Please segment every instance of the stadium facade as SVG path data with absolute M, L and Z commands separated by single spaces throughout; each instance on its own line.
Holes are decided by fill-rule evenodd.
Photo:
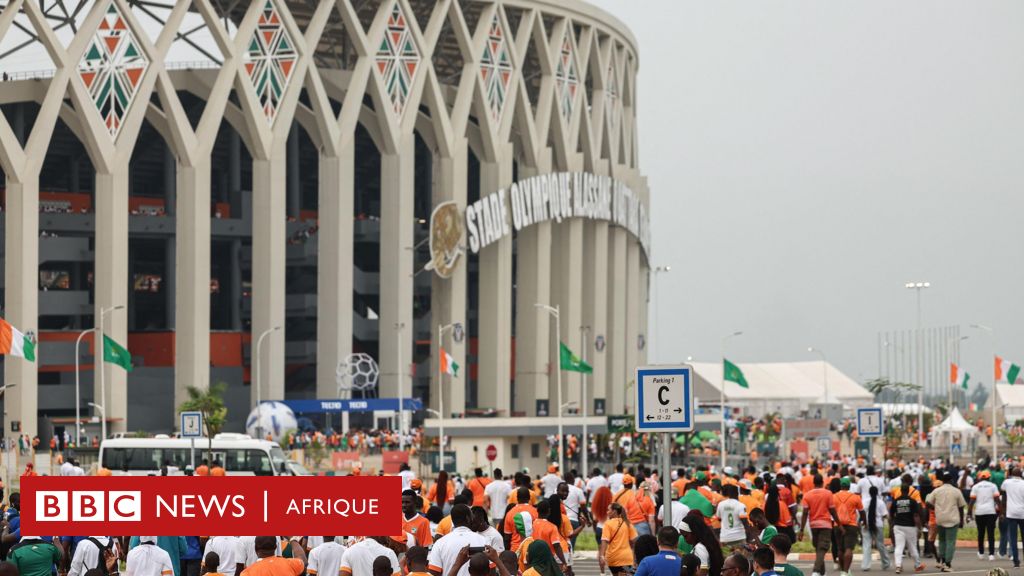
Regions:
M 128 0 L 7 0 L 0 16 L 0 165 L 3 171 L 3 317 L 38 342 L 36 363 L 5 357 L 4 429 L 44 435 L 75 416 L 76 359 L 81 365 L 81 414 L 96 415 L 90 401 L 103 406 L 112 431 L 172 431 L 187 388 L 227 382 L 230 428 L 237 428 L 256 400 L 339 398 L 337 368 L 352 352 L 366 352 L 380 364 L 379 397 L 416 396 L 438 411 L 438 328 L 459 322 L 465 329 L 442 331 L 444 349 L 462 370 L 444 378 L 444 413 L 450 416 L 552 417 L 557 411 L 555 325 L 538 303 L 558 307 L 562 342 L 594 367 L 591 375 L 563 372 L 563 399 L 595 416 L 626 412 L 634 366 L 644 362 L 649 269 L 648 187 L 639 170 L 636 119 L 637 41 L 617 19 L 579 0 L 292 0 L 136 2 Z M 102 400 L 88 333 L 77 359 L 75 340 L 103 318 L 105 334 L 132 351 L 134 371 L 107 364 Z M 257 336 L 265 333 L 257 366 L 252 363 Z

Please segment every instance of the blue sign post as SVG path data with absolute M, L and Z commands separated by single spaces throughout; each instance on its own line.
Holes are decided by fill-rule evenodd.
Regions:
M 872 408 L 861 408 L 857 410 L 857 428 L 858 436 L 868 438 L 881 437 L 883 434 L 883 420 L 882 409 L 878 407 Z
M 661 432 L 663 478 L 670 478 L 672 433 L 692 431 L 694 427 L 693 370 L 689 365 L 670 366 L 638 367 L 636 371 L 635 387 L 635 431 L 640 432 Z M 671 527 L 674 522 L 669 505 L 665 510 L 664 524 Z
M 180 431 L 181 437 L 190 439 L 190 459 L 193 470 L 195 470 L 195 439 L 202 436 L 202 430 L 203 426 L 202 417 L 202 413 L 198 411 L 189 411 L 180 413 Z
M 636 370 L 636 424 L 635 428 L 637 432 L 688 432 L 694 428 L 692 377 L 692 367 L 685 366 L 674 366 L 643 367 Z
M 861 408 L 857 410 L 857 427 L 858 437 L 867 439 L 868 447 L 868 455 L 867 457 L 869 461 L 873 459 L 873 439 L 882 436 L 884 432 L 884 427 L 882 409 L 878 407 L 871 408 Z

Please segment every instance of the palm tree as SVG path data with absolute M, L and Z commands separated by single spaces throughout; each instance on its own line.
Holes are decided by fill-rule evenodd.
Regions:
M 208 439 L 208 448 L 207 459 L 212 462 L 212 438 L 221 431 L 226 421 L 227 409 L 224 404 L 223 397 L 227 387 L 226 382 L 218 382 L 206 389 L 194 386 L 187 386 L 187 392 L 190 398 L 179 406 L 179 411 L 197 411 L 201 413 Z

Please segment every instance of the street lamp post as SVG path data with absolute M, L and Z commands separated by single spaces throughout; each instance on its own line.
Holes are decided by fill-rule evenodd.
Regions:
M 99 338 L 99 342 L 94 342 L 94 358 L 98 355 L 100 362 L 100 398 L 104 406 L 106 402 L 105 387 L 105 342 L 104 319 L 105 315 L 113 311 L 125 309 L 125 305 L 116 305 L 101 310 L 98 330 Z M 106 421 L 105 412 L 103 412 L 101 423 L 101 441 L 106 439 Z
M 923 427 L 924 411 L 924 383 L 922 380 L 922 365 L 921 316 L 921 291 L 930 287 L 930 282 L 925 281 L 923 282 L 909 282 L 905 283 L 905 289 L 915 290 L 916 294 L 916 342 L 915 377 L 919 386 L 918 397 L 918 445 L 921 446 L 923 442 L 924 426 Z
M 559 472 L 564 474 L 564 448 L 563 423 L 561 405 L 562 407 L 562 390 L 560 352 L 561 339 L 560 336 L 560 309 L 558 304 L 554 307 L 536 302 L 535 307 L 546 312 L 555 320 L 556 330 L 556 352 L 555 356 L 557 364 L 556 371 L 557 401 L 559 408 L 557 415 Z
M 258 336 L 257 342 L 255 360 L 256 410 L 256 428 L 258 439 L 263 439 L 263 433 L 261 417 L 262 413 L 261 408 L 262 396 L 260 363 L 261 365 L 261 349 L 264 338 L 271 334 L 272 332 L 280 330 L 282 326 L 275 326 L 266 330 Z
M 723 471 L 726 466 L 726 431 L 725 422 L 726 416 L 725 393 L 725 353 L 727 341 L 734 337 L 742 335 L 743 331 L 736 331 L 722 338 L 721 345 L 722 369 L 723 372 L 720 389 L 720 408 L 721 412 L 720 435 L 720 439 L 721 465 Z
M 992 408 L 992 460 L 998 462 L 998 437 L 997 414 L 997 384 L 995 379 L 995 375 L 993 372 L 992 393 L 991 391 L 990 401 Z M 981 324 L 971 324 L 970 327 L 987 332 L 993 344 L 992 357 L 995 358 L 994 343 L 994 332 L 992 328 Z
M 438 353 L 437 365 L 438 367 L 438 411 L 437 411 L 439 423 L 439 470 L 444 471 L 445 465 L 444 456 L 445 452 L 444 448 L 445 444 L 444 427 L 444 407 L 443 380 L 444 376 L 440 360 L 440 356 L 442 351 L 442 342 L 444 333 L 449 330 L 454 330 L 461 327 L 461 323 L 457 322 L 438 326 L 438 337 L 437 341 Z
M 828 418 L 829 391 L 827 378 L 828 368 L 826 356 L 822 350 L 812 347 L 808 347 L 807 350 L 810 353 L 816 353 L 820 355 L 823 363 L 823 375 L 824 397 L 823 403 L 825 406 L 826 418 Z
M 82 340 L 87 334 L 96 332 L 98 328 L 92 328 L 81 332 L 76 340 L 75 355 L 75 403 L 76 431 L 75 442 L 76 446 L 81 445 L 81 429 L 80 406 L 80 345 Z M 102 343 L 96 343 L 94 337 L 94 364 L 96 357 L 96 349 Z M 102 355 L 99 360 L 102 362 Z
M 583 446 L 582 457 L 582 470 L 584 474 L 588 474 L 589 439 L 587 422 L 589 401 L 587 391 L 587 380 L 586 373 L 582 373 L 582 396 L 581 400 L 582 410 L 582 442 Z M 591 326 L 581 326 L 581 350 L 582 360 L 585 364 L 587 360 L 587 350 L 589 346 L 589 334 L 591 330 Z
M 652 282 L 654 290 L 654 305 L 652 305 L 654 321 L 654 337 L 655 343 L 651 346 L 653 359 L 651 361 L 655 363 L 660 359 L 658 355 L 658 348 L 660 345 L 660 332 L 659 334 L 660 323 L 658 319 L 658 305 L 659 301 L 658 294 L 658 276 L 663 273 L 671 272 L 671 266 L 657 266 L 651 272 L 654 277 Z
M 398 378 L 397 387 L 399 407 L 398 409 L 399 423 L 398 427 L 401 452 L 405 450 L 405 414 L 403 402 L 404 371 L 402 359 L 402 333 L 405 327 L 405 323 L 397 322 L 395 326 L 397 342 L 397 347 L 396 351 L 397 357 L 397 376 Z

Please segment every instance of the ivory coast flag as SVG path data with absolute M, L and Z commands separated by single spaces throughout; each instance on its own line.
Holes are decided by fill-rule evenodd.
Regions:
M 998 382 L 1005 379 L 1008 383 L 1013 384 L 1015 383 L 1021 371 L 1021 367 L 998 356 L 995 356 L 994 367 L 994 377 L 996 382 Z
M 0 355 L 9 355 L 23 358 L 28 361 L 35 361 L 35 344 L 22 333 L 12 326 L 11 324 L 0 318 Z
M 968 390 L 968 383 L 970 376 L 969 374 L 955 363 L 950 363 L 950 384 L 959 384 L 964 390 Z
M 460 366 L 455 362 L 453 357 L 442 348 L 440 348 L 440 364 L 442 373 L 447 373 L 454 377 L 457 377 Z
M 528 511 L 521 511 L 513 517 L 515 529 L 516 531 L 523 539 L 532 537 L 533 531 L 533 517 Z

